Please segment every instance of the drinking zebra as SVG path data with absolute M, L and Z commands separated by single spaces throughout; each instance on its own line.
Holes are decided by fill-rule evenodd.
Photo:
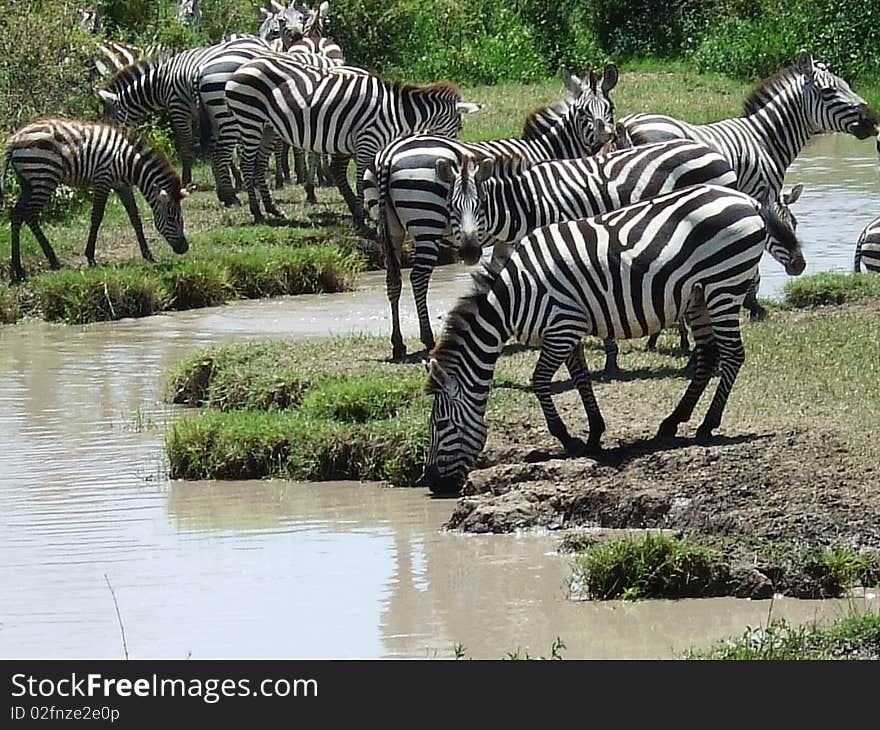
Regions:
M 861 264 L 864 264 L 866 271 L 880 273 L 880 218 L 877 218 L 867 225 L 861 234 L 857 243 L 854 260 L 854 270 L 857 274 L 861 269 Z
M 746 101 L 743 116 L 702 125 L 694 125 L 663 115 L 639 113 L 621 119 L 634 143 L 642 144 L 680 138 L 689 138 L 715 147 L 726 156 L 737 175 L 739 190 L 759 199 L 780 194 L 786 171 L 811 136 L 823 132 L 845 132 L 863 140 L 877 133 L 878 117 L 844 80 L 829 71 L 824 63 L 814 60 L 810 53 L 801 50 L 794 65 L 781 71 L 759 84 Z
M 460 258 L 467 264 L 478 263 L 484 244 L 494 243 L 496 257 L 503 260 L 509 255 L 510 247 L 533 230 L 557 222 L 589 217 L 696 184 L 713 184 L 734 188 L 737 178 L 724 156 L 711 147 L 689 140 L 674 140 L 668 142 L 636 147 L 588 158 L 549 161 L 534 165 L 517 175 L 500 177 L 492 176 L 493 158 L 486 158 L 478 162 L 466 156 L 459 165 L 441 158 L 436 162 L 437 175 L 449 188 L 446 204 L 453 241 L 458 248 Z M 617 374 L 618 346 L 610 339 L 605 342 L 605 376 Z
M 11 212 L 11 273 L 14 281 L 22 280 L 25 276 L 20 255 L 20 230 L 23 222 L 27 224 L 39 243 L 53 270 L 61 266 L 49 242 L 38 223 L 39 214 L 59 184 L 93 188 L 94 192 L 90 231 L 84 254 L 90 264 L 95 264 L 95 243 L 109 193 L 115 190 L 127 212 L 144 258 L 153 261 L 145 238 L 132 188 L 138 187 L 152 209 L 155 227 L 177 253 L 185 253 L 188 249 L 180 203 L 186 196 L 179 177 L 165 156 L 135 136 L 131 131 L 105 123 L 95 123 L 66 119 L 47 119 L 30 122 L 9 137 L 0 173 L 0 198 L 6 165 L 10 163 L 21 188 L 21 194 Z
M 531 383 L 551 432 L 572 456 L 599 449 L 605 424 L 596 401 L 580 343 L 584 336 L 620 338 L 642 337 L 669 325 L 685 314 L 694 332 L 699 356 L 697 368 L 680 402 L 659 427 L 658 438 L 674 437 L 679 424 L 688 421 L 718 361 L 722 378 L 697 434 L 698 442 L 708 441 L 721 420 L 726 401 L 745 357 L 739 329 L 739 312 L 747 289 L 765 248 L 793 275 L 801 273 L 805 264 L 796 236 L 771 210 L 744 193 L 717 186 L 700 184 L 591 218 L 554 224 L 530 233 L 500 268 L 476 273 L 476 290 L 459 301 L 448 316 L 439 343 L 428 359 L 428 390 L 435 396 L 429 423 L 430 439 L 424 479 L 434 492 L 457 492 L 486 442 L 485 410 L 497 359 L 509 338 L 541 348 Z M 550 385 L 554 373 L 565 363 L 585 407 L 590 428 L 587 443 L 570 435 L 553 404 Z
M 226 101 L 241 130 L 242 169 L 252 214 L 257 221 L 264 220 L 256 194 L 258 190 L 268 213 L 281 216 L 265 183 L 265 167 L 273 135 L 277 132 L 288 145 L 308 151 L 334 154 L 333 175 L 362 235 L 373 237 L 372 232 L 365 226 L 363 207 L 364 172 L 379 150 L 397 137 L 425 130 L 432 130 L 442 135 L 457 136 L 461 128 L 461 113 L 479 110 L 479 105 L 463 102 L 458 88 L 447 81 L 423 86 L 388 81 L 361 69 L 346 66 L 323 70 L 306 66 L 277 54 L 256 59 L 241 66 L 226 84 Z M 357 195 L 353 194 L 344 176 L 348 156 L 353 156 L 356 164 Z
M 618 68 L 610 63 L 600 77 L 591 73 L 583 80 L 567 71 L 563 71 L 563 80 L 570 97 L 537 109 L 527 115 L 522 138 L 467 143 L 427 135 L 398 140 L 381 151 L 366 174 L 365 201 L 371 216 L 379 221 L 379 234 L 385 252 L 387 295 L 391 306 L 393 358 L 402 358 L 406 353 L 399 322 L 399 302 L 401 290 L 400 255 L 407 231 L 413 241 L 415 252 L 410 278 L 419 321 L 420 339 L 429 351 L 435 345 L 427 305 L 427 295 L 430 278 L 438 259 L 440 244 L 449 226 L 445 204 L 450 187 L 436 175 L 436 163 L 439 158 L 459 162 L 463 156 L 515 155 L 528 162 L 580 157 L 594 153 L 610 139 L 614 108 L 610 95 L 618 80 Z
M 190 185 L 192 178 L 191 173 L 194 156 L 192 137 L 192 125 L 198 118 L 198 103 L 212 104 L 218 93 L 222 96 L 223 91 L 212 88 L 214 74 L 222 74 L 230 63 L 236 66 L 262 52 L 268 51 L 268 46 L 257 37 L 251 36 L 178 53 L 164 54 L 154 58 L 142 58 L 116 72 L 97 93 L 104 104 L 104 120 L 136 125 L 149 115 L 167 111 L 181 157 L 184 185 Z M 218 179 L 218 196 L 223 202 L 230 203 L 228 171 Z

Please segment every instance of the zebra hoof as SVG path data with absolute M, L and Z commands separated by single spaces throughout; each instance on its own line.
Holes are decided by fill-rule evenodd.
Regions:
M 712 428 L 704 425 L 701 425 L 697 430 L 695 439 L 698 444 L 705 445 L 710 444 L 713 438 Z
M 392 352 L 392 361 L 398 362 L 404 360 L 407 354 L 406 345 L 402 345 L 400 346 L 394 346 Z
M 228 198 L 221 198 L 222 204 L 226 207 L 241 207 L 241 201 L 236 197 L 230 197 Z
M 609 380 L 613 380 L 619 378 L 621 372 L 618 366 L 614 365 L 612 366 L 606 365 L 602 373 L 602 378 Z
M 674 420 L 671 417 L 664 420 L 661 424 L 656 434 L 655 439 L 660 441 L 672 439 L 677 435 L 678 422 Z
M 567 455 L 571 457 L 582 457 L 588 452 L 588 445 L 581 439 L 574 437 L 567 440 L 564 444 L 564 448 Z

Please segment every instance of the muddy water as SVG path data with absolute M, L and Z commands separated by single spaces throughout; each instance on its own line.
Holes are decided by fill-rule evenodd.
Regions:
M 661 657 L 729 635 L 766 620 L 769 603 L 726 600 L 590 604 L 570 601 L 565 584 L 569 559 L 556 555 L 553 535 L 465 536 L 440 531 L 452 503 L 427 499 L 423 490 L 389 490 L 377 485 L 307 485 L 282 482 L 192 483 L 168 481 L 162 449 L 162 433 L 180 411 L 163 405 L 159 377 L 177 358 L 204 345 L 266 337 L 308 337 L 355 332 L 388 333 L 383 273 L 367 275 L 359 292 L 343 295 L 292 297 L 84 328 L 30 323 L 0 330 L 0 657 L 117 657 L 123 650 L 107 576 L 116 591 L 131 657 L 238 657 L 449 656 L 459 642 L 474 657 L 499 657 L 518 648 L 545 655 L 556 635 L 566 641 L 566 657 Z M 847 267 L 857 235 L 867 220 L 880 213 L 880 191 L 870 145 L 829 137 L 810 147 L 788 177 L 807 186 L 797 210 L 812 270 Z M 468 276 L 461 267 L 447 267 L 437 272 L 430 304 L 438 317 L 467 286 Z M 844 612 L 845 603 L 777 600 L 772 613 L 801 621 Z M 408 290 L 403 293 L 403 327 L 410 336 L 418 331 Z M 776 282 L 768 268 L 764 294 Z

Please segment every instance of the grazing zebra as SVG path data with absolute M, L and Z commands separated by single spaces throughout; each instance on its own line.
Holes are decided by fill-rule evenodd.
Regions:
M 441 158 L 460 162 L 464 155 L 478 156 L 497 155 L 517 156 L 528 162 L 570 158 L 593 154 L 610 138 L 614 109 L 610 94 L 618 79 L 618 68 L 610 63 L 599 78 L 591 72 L 585 81 L 564 70 L 563 81 L 571 97 L 537 109 L 527 115 L 522 138 L 466 143 L 427 135 L 398 140 L 381 151 L 366 176 L 365 201 L 371 216 L 379 221 L 379 234 L 385 253 L 387 294 L 391 309 L 393 358 L 398 359 L 407 354 L 399 323 L 399 302 L 401 290 L 400 256 L 406 232 L 412 238 L 415 251 L 410 278 L 419 321 L 420 339 L 429 351 L 435 345 L 427 304 L 427 293 L 432 272 L 437 263 L 441 241 L 449 227 L 445 204 L 449 186 L 436 176 L 436 161 Z
M 484 245 L 493 241 L 497 259 L 509 257 L 510 247 L 533 230 L 557 222 L 589 217 L 696 184 L 713 184 L 735 188 L 736 177 L 725 157 L 711 147 L 689 140 L 674 140 L 668 142 L 636 147 L 588 158 L 547 161 L 537 164 L 514 176 L 491 177 L 493 161 L 490 157 L 479 162 L 464 157 L 460 166 L 445 159 L 437 160 L 437 175 L 448 187 L 447 208 L 453 241 L 458 248 L 460 258 L 467 264 L 478 263 Z M 617 374 L 618 347 L 612 339 L 605 342 L 605 376 Z
M 458 88 L 447 82 L 421 86 L 389 81 L 360 69 L 345 66 L 325 70 L 309 67 L 275 55 L 257 59 L 241 66 L 226 84 L 227 103 L 241 130 L 242 170 L 252 212 L 256 221 L 263 219 L 256 192 L 260 192 L 266 211 L 273 215 L 280 215 L 265 184 L 265 170 L 268 146 L 276 132 L 292 147 L 334 155 L 333 174 L 361 235 L 372 237 L 372 232 L 365 226 L 363 208 L 364 171 L 380 149 L 397 137 L 425 130 L 432 130 L 442 135 L 457 136 L 461 128 L 461 113 L 479 110 L 479 105 L 463 102 Z M 357 195 L 352 194 L 344 175 L 348 156 L 354 156 L 357 170 Z
M 95 264 L 95 242 L 110 191 L 115 190 L 123 203 L 136 234 L 142 255 L 146 260 L 153 260 L 145 238 L 132 188 L 137 186 L 151 207 L 156 228 L 176 253 L 183 254 L 189 249 L 185 236 L 180 201 L 187 196 L 180 179 L 164 155 L 138 138 L 129 130 L 105 123 L 95 123 L 66 119 L 47 119 L 30 122 L 9 137 L 0 173 L 0 198 L 6 165 L 10 163 L 21 187 L 21 194 L 11 212 L 11 272 L 14 282 L 25 277 L 20 255 L 20 230 L 23 222 L 28 225 L 39 243 L 52 269 L 60 269 L 60 264 L 38 221 L 39 214 L 59 184 L 94 188 L 90 231 L 84 254 L 90 264 Z
M 164 111 L 168 113 L 182 160 L 184 185 L 189 185 L 192 179 L 191 172 L 194 156 L 192 140 L 192 124 L 198 117 L 198 103 L 211 104 L 218 91 L 209 88 L 214 73 L 221 73 L 230 59 L 241 59 L 243 55 L 249 57 L 268 50 L 268 46 L 257 37 L 251 36 L 221 43 L 213 46 L 164 55 L 154 58 L 142 58 L 116 72 L 97 93 L 104 104 L 104 120 L 136 125 L 148 115 Z M 209 89 L 198 91 L 199 87 L 206 84 Z M 197 91 L 201 96 L 201 100 L 197 99 Z M 218 195 L 221 187 L 218 182 Z
M 486 442 L 485 410 L 497 359 L 509 338 L 541 348 L 531 383 L 552 434 L 561 441 L 567 453 L 575 455 L 599 448 L 605 425 L 595 398 L 580 342 L 587 335 L 618 338 L 642 337 L 673 323 L 685 312 L 697 339 L 698 367 L 680 402 L 659 427 L 658 438 L 674 437 L 679 424 L 689 420 L 716 364 L 720 360 L 722 378 L 697 434 L 698 441 L 707 442 L 720 422 L 726 401 L 745 357 L 739 329 L 739 310 L 765 247 L 793 275 L 801 273 L 805 264 L 796 236 L 771 210 L 747 195 L 728 188 L 700 184 L 592 218 L 555 224 L 530 233 L 500 268 L 476 274 L 477 291 L 459 301 L 448 316 L 440 341 L 428 360 L 428 390 L 435 395 L 429 426 L 430 440 L 424 478 L 434 492 L 457 492 Z M 550 385 L 554 373 L 565 363 L 585 407 L 590 428 L 587 443 L 570 435 L 553 404 Z
M 108 78 L 125 67 L 134 63 L 139 60 L 154 57 L 167 52 L 163 47 L 157 44 L 150 44 L 144 48 L 108 39 L 98 42 L 98 49 L 104 59 L 98 58 L 94 61 L 94 65 L 101 77 Z
M 867 225 L 861 234 L 856 247 L 854 262 L 854 270 L 857 274 L 861 269 L 861 264 L 864 264 L 866 271 L 880 273 L 880 218 L 877 218 Z
M 761 200 L 780 193 L 786 171 L 811 136 L 821 132 L 846 132 L 862 140 L 877 133 L 877 116 L 846 82 L 828 70 L 824 63 L 814 60 L 808 52 L 801 50 L 794 65 L 763 81 L 747 98 L 744 116 L 703 125 L 693 125 L 667 116 L 654 114 L 633 114 L 621 119 L 635 145 L 688 137 L 715 147 L 726 156 L 737 175 L 737 189 Z

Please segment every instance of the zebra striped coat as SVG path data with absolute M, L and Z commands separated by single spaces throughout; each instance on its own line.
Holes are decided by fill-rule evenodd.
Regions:
M 143 58 L 119 70 L 97 93 L 104 104 L 104 120 L 136 125 L 149 115 L 164 111 L 168 113 L 182 160 L 184 185 L 190 185 L 193 159 L 192 124 L 198 120 L 198 105 L 197 92 L 206 66 L 214 62 L 222 69 L 228 54 L 239 60 L 242 54 L 254 54 L 268 50 L 268 46 L 258 38 L 251 36 L 210 46 L 152 58 Z M 202 103 L 210 104 L 217 92 L 209 89 L 202 99 Z M 214 71 L 208 70 L 205 83 L 210 84 Z
M 144 235 L 131 186 L 138 187 L 152 209 L 156 228 L 178 254 L 188 250 L 180 202 L 186 196 L 179 177 L 165 156 L 134 136 L 131 131 L 113 125 L 58 118 L 33 121 L 8 137 L 0 176 L 0 198 L 7 164 L 11 165 L 21 186 L 21 194 L 11 212 L 11 267 L 13 280 L 22 280 L 25 276 L 20 255 L 20 230 L 23 222 L 29 226 L 54 270 L 61 266 L 49 242 L 38 223 L 39 214 L 59 184 L 94 188 L 90 231 L 84 255 L 91 265 L 95 263 L 94 249 L 107 198 L 112 189 L 117 192 L 129 216 L 144 259 L 153 260 Z
M 515 176 L 492 177 L 492 169 L 496 161 L 489 157 L 479 162 L 464 157 L 460 166 L 442 159 L 437 162 L 437 175 L 449 185 L 447 205 L 453 242 L 458 246 L 460 256 L 465 263 L 474 264 L 479 260 L 483 246 L 490 241 L 494 242 L 496 259 L 509 257 L 510 247 L 534 229 L 562 221 L 589 217 L 695 184 L 714 184 L 734 188 L 737 178 L 724 156 L 712 148 L 689 140 L 673 141 L 631 148 L 590 158 L 542 162 Z M 612 339 L 605 342 L 605 376 L 617 374 L 618 347 Z
M 867 271 L 880 273 L 880 218 L 877 218 L 867 225 L 861 234 L 857 243 L 854 260 L 854 271 L 858 273 L 861 269 L 862 263 Z
M 245 63 L 226 84 L 227 103 L 241 128 L 242 168 L 254 220 L 263 220 L 256 193 L 258 189 L 268 213 L 278 214 L 265 183 L 265 166 L 272 135 L 276 133 L 292 147 L 315 152 L 335 154 L 334 176 L 339 184 L 344 177 L 346 156 L 354 156 L 357 169 L 357 196 L 349 195 L 340 187 L 360 233 L 371 235 L 364 225 L 363 202 L 364 172 L 379 150 L 397 137 L 428 129 L 450 136 L 457 136 L 461 128 L 461 114 L 479 109 L 476 105 L 463 103 L 457 87 L 445 82 L 424 86 L 389 82 L 375 75 L 353 67 L 341 67 L 325 70 L 308 67 L 277 54 Z M 340 170 L 336 164 L 341 158 L 343 165 Z
M 584 336 L 623 338 L 640 337 L 662 329 L 686 314 L 696 337 L 699 356 L 697 369 L 680 402 L 659 428 L 658 437 L 674 437 L 679 424 L 689 420 L 718 360 L 722 378 L 697 434 L 699 441 L 707 441 L 720 422 L 729 393 L 745 357 L 739 329 L 739 308 L 765 247 L 794 275 L 803 271 L 804 262 L 796 236 L 767 208 L 737 190 L 701 184 L 595 217 L 556 224 L 531 232 L 499 270 L 478 274 L 477 292 L 460 300 L 449 314 L 440 341 L 428 360 L 429 390 L 435 395 L 429 425 L 430 439 L 424 479 L 435 492 L 456 492 L 461 488 L 487 438 L 485 411 L 497 359 L 509 338 L 541 348 L 531 382 L 551 432 L 572 455 L 598 449 L 605 424 L 596 401 L 580 343 Z M 589 441 L 571 436 L 553 404 L 550 385 L 553 375 L 564 362 L 584 404 L 589 424 Z
M 435 343 L 427 305 L 427 295 L 430 278 L 438 259 L 440 243 L 446 233 L 449 223 L 445 205 L 449 187 L 435 172 L 438 158 L 459 162 L 465 156 L 517 156 L 528 162 L 579 157 L 595 153 L 610 137 L 614 108 L 610 93 L 618 81 L 617 67 L 609 64 L 600 80 L 591 72 L 585 81 L 564 71 L 563 80 L 571 97 L 537 109 L 527 115 L 522 138 L 469 143 L 429 136 L 406 138 L 389 145 L 377 155 L 373 167 L 367 171 L 365 183 L 365 201 L 371 216 L 380 221 L 379 234 L 385 253 L 387 274 L 386 287 L 391 308 L 393 357 L 399 358 L 407 354 L 399 323 L 399 302 L 401 289 L 400 256 L 405 236 L 408 232 L 414 243 L 415 253 L 410 277 L 419 321 L 421 341 L 429 351 Z
M 746 100 L 744 116 L 703 125 L 693 125 L 667 116 L 654 114 L 632 114 L 621 119 L 634 143 L 643 144 L 680 138 L 689 138 L 714 147 L 726 156 L 737 175 L 738 189 L 759 199 L 778 196 L 782 188 L 785 172 L 811 136 L 821 132 L 845 132 L 863 140 L 877 133 L 877 116 L 846 82 L 828 70 L 824 63 L 814 60 L 808 52 L 801 51 L 794 66 L 785 69 L 760 84 Z

